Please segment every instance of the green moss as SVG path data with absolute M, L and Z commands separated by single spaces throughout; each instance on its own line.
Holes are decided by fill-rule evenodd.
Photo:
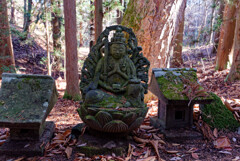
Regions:
M 236 130 L 240 125 L 238 121 L 236 120 L 235 119 L 233 115 L 222 102 L 220 98 L 215 94 L 214 93 L 210 93 L 210 94 L 214 99 L 214 100 L 211 104 L 205 105 L 202 111 L 203 120 L 213 128 L 223 129 Z
M 81 100 L 81 96 L 82 95 L 78 94 L 74 96 L 73 96 L 67 93 L 69 92 L 65 91 L 63 98 L 64 99 L 66 99 L 76 101 L 80 101 Z

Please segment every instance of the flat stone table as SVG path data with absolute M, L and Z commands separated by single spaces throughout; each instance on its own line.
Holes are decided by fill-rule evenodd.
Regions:
M 49 141 L 54 130 L 55 126 L 53 122 L 45 122 L 46 118 L 52 109 L 57 100 L 57 92 L 54 79 L 50 76 L 38 75 L 26 75 L 3 73 L 2 76 L 2 84 L 0 92 L 0 127 L 5 127 L 10 129 L 10 136 L 9 140 L 0 147 L 0 154 L 17 155 L 39 155 L 43 154 L 44 143 L 45 144 Z

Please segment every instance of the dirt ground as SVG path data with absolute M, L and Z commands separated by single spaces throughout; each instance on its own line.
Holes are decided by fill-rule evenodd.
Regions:
M 157 115 L 157 100 L 148 100 L 148 106 L 150 109 L 148 115 L 143 124 L 138 130 L 130 134 L 133 139 L 137 143 L 134 145 L 129 145 L 129 152 L 124 156 L 119 157 L 114 154 L 107 156 L 97 156 L 90 158 L 85 157 L 82 153 L 78 153 L 74 151 L 74 147 L 80 144 L 70 139 L 70 131 L 72 127 L 81 122 L 76 110 L 80 106 L 78 102 L 62 99 L 62 98 L 66 84 L 62 78 L 56 76 L 56 83 L 59 94 L 58 100 L 47 119 L 47 120 L 55 122 L 56 128 L 53 140 L 45 147 L 46 151 L 44 156 L 39 156 L 28 158 L 24 156 L 18 157 L 4 156 L 0 156 L 0 160 L 16 161 L 29 160 L 46 160 L 50 161 L 81 160 L 150 160 L 212 160 L 240 160 L 240 135 L 237 130 L 232 132 L 228 131 L 218 131 L 215 129 L 209 129 L 213 139 L 208 141 L 205 137 L 200 137 L 196 139 L 190 139 L 166 140 L 160 131 L 150 126 L 149 118 Z M 220 72 L 214 70 L 215 55 L 201 54 L 201 50 L 192 52 L 189 50 L 184 53 L 184 67 L 194 67 L 198 70 L 197 75 L 201 84 L 206 90 L 214 92 L 219 96 L 225 99 L 235 108 L 240 106 L 240 81 L 236 81 L 232 83 L 225 83 L 224 80 L 229 70 L 225 70 Z M 14 46 L 16 65 L 20 67 L 18 72 L 23 73 L 46 74 L 46 67 L 41 64 L 40 61 L 42 56 L 46 56 L 45 50 L 36 44 L 31 47 L 35 54 L 29 53 L 28 46 L 19 46 L 18 42 L 14 39 L 16 42 Z M 0 128 L 0 146 L 3 144 L 9 135 L 9 129 Z M 57 143 L 53 144 L 55 140 L 62 140 Z M 83 55 L 86 55 L 86 50 L 84 50 Z M 191 52 L 191 57 L 188 56 Z M 177 128 L 175 133 L 178 133 Z M 80 57 L 86 57 L 81 55 Z

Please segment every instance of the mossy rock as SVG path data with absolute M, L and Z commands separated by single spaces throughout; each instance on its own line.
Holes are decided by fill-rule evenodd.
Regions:
M 204 121 L 208 124 L 213 128 L 222 129 L 228 129 L 233 131 L 240 126 L 239 122 L 235 119 L 231 111 L 228 110 L 226 106 L 222 103 L 221 99 L 215 94 L 214 93 L 210 93 L 210 94 L 214 100 L 213 101 L 211 104 L 206 104 L 202 110 L 203 121 Z

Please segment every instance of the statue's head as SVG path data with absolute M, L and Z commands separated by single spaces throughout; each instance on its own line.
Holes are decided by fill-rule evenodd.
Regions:
M 116 30 L 116 34 L 115 32 L 114 35 L 111 39 L 110 46 L 110 53 L 114 59 L 120 59 L 125 55 L 127 50 L 125 49 L 127 49 L 126 44 L 126 39 L 124 37 L 124 33 L 122 33 L 122 29 L 118 27 Z

